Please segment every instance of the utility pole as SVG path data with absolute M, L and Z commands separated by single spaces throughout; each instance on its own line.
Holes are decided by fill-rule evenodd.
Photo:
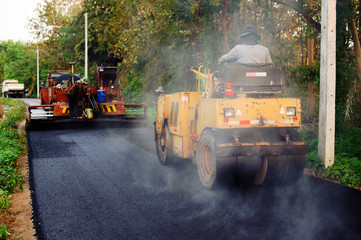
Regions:
M 86 79 L 88 79 L 88 28 L 87 30 L 88 26 L 88 22 L 87 13 L 85 13 L 85 74 L 84 74 Z
M 320 80 L 320 93 L 319 116 L 319 132 L 318 151 L 318 155 L 326 167 L 332 166 L 334 162 L 335 123 L 335 102 L 336 70 L 336 0 L 322 0 L 321 13 L 321 57 Z
M 40 90 L 39 85 L 39 48 L 37 44 L 37 97 L 38 99 L 40 95 L 39 92 L 39 88 Z

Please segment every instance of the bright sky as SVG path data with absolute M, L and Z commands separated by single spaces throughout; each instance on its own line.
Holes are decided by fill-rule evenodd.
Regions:
M 21 41 L 26 42 L 30 41 L 34 42 L 35 40 L 31 37 L 29 26 L 28 28 L 29 19 L 36 16 L 35 9 L 38 3 L 45 1 L 43 0 L 0 0 L 0 41 L 6 40 Z

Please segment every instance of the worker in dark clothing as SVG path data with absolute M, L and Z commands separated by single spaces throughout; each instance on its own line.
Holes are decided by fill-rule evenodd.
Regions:
M 86 95 L 84 86 L 82 80 L 79 80 L 75 82 L 68 92 L 67 95 L 69 103 L 69 116 L 71 119 L 76 118 L 80 118 L 82 115 L 79 109 L 78 103 L 80 99 L 81 100 L 85 101 L 85 97 Z
M 103 78 L 102 76 L 103 84 L 101 84 L 105 87 L 113 84 L 117 76 L 117 64 L 122 62 L 123 60 L 123 58 L 122 57 L 118 58 L 114 56 L 114 52 L 112 51 L 110 51 L 108 55 L 108 58 L 104 61 L 102 65 L 106 68 L 104 68 Z
M 122 57 L 118 58 L 114 56 L 114 52 L 112 51 L 110 51 L 108 55 L 108 58 L 104 61 L 102 65 L 105 66 L 111 66 L 116 67 L 119 62 L 120 64 L 123 60 L 123 58 Z

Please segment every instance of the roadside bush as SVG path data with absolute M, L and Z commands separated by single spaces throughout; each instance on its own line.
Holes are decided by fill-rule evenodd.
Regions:
M 0 189 L 0 209 L 6 210 L 7 209 L 11 206 L 12 203 L 11 202 L 8 198 L 9 193 Z
M 24 119 L 25 106 L 23 102 L 9 99 L 0 98 L 0 103 L 5 104 L 9 106 L 9 110 L 6 114 L 5 118 L 1 120 L 0 125 L 0 209 L 6 209 L 10 206 L 11 202 L 8 198 L 9 194 L 14 192 L 16 188 L 22 189 L 22 184 L 23 180 L 19 173 L 22 169 L 16 169 L 18 159 L 22 151 L 23 140 L 17 131 L 17 125 L 20 121 Z
M 323 162 L 322 162 L 318 156 L 318 151 L 316 150 L 309 152 L 306 157 L 306 167 L 314 173 L 318 173 L 319 169 L 323 168 L 324 166 Z
M 359 158 L 361 155 L 361 129 L 357 127 L 353 126 L 344 126 L 336 132 L 335 151 L 337 153 L 345 153 L 350 157 L 354 157 Z
M 20 154 L 19 135 L 16 130 L 4 130 L 0 132 L 0 166 L 6 166 L 4 165 L 11 166 L 15 166 L 15 164 Z
M 321 161 L 318 156 L 318 138 L 317 134 L 312 131 L 308 130 L 309 131 L 300 131 L 300 135 L 302 136 L 302 140 L 308 143 L 308 153 L 306 157 L 306 167 L 312 171 L 313 173 L 317 173 L 319 169 L 323 167 L 324 165 Z
M 323 170 L 322 176 L 339 181 L 344 185 L 361 186 L 361 129 L 354 126 L 342 126 L 342 128 L 337 130 L 335 140 L 335 160 L 334 165 Z M 313 173 L 317 173 L 320 168 L 324 168 L 324 164 L 320 160 L 318 156 L 318 139 L 316 134 L 309 131 L 299 131 L 304 141 L 308 143 L 309 152 L 306 159 L 306 165 Z
M 324 170 L 323 176 L 338 180 L 343 184 L 348 184 L 354 186 L 361 186 L 361 129 L 357 127 L 353 126 L 344 125 L 336 132 L 335 147 L 335 160 L 334 165 Z
M 348 184 L 352 186 L 361 186 L 361 160 L 355 157 L 351 157 L 345 153 L 341 153 L 336 155 L 334 165 L 328 168 L 326 168 L 323 174 L 324 177 L 328 177 L 333 179 L 338 180 L 343 184 Z
M 0 130 L 8 129 L 12 128 L 16 128 L 17 126 L 16 124 L 25 118 L 24 113 L 26 109 L 25 104 L 21 101 L 14 100 L 10 98 L 0 98 L 0 102 L 1 104 L 10 106 L 10 108 L 6 115 L 5 119 L 2 120 L 0 124 Z
M 1 224 L 0 227 L 0 239 L 2 239 L 0 240 L 5 239 L 10 236 L 10 235 L 7 228 L 5 224 Z
M 19 174 L 21 170 L 18 170 L 10 166 L 5 166 L 1 165 L 0 168 L 0 189 L 6 191 L 10 193 L 13 193 L 17 187 L 22 190 L 22 186 L 23 180 L 21 176 Z

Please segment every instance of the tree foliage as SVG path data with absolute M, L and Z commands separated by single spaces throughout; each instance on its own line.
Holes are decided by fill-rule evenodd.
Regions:
M 321 1 L 300 0 L 122 0 L 46 0 L 37 7 L 37 17 L 30 20 L 30 26 L 37 38 L 40 49 L 42 72 L 52 69 L 69 69 L 69 61 L 77 61 L 77 71 L 84 71 L 84 13 L 88 13 L 90 74 L 94 79 L 96 66 L 102 62 L 110 50 L 124 57 L 121 74 L 121 81 L 124 86 L 126 96 L 140 101 L 142 96 L 150 95 L 153 90 L 161 84 L 167 91 L 188 90 L 192 87 L 192 76 L 188 70 L 193 66 L 212 64 L 215 69 L 221 69 L 216 63 L 217 59 L 235 45 L 244 28 L 249 25 L 257 26 L 261 37 L 260 43 L 270 48 L 274 61 L 285 64 L 291 73 L 290 78 L 291 86 L 299 88 L 318 98 L 318 72 L 320 49 L 320 33 Z M 337 114 L 343 116 L 350 105 L 355 110 L 359 109 L 360 104 L 358 96 L 359 88 L 358 67 L 360 55 L 355 48 L 358 37 L 350 29 L 360 29 L 360 1 L 352 0 L 337 0 Z M 0 49 L 9 49 L 1 57 L 2 79 L 6 71 L 9 77 L 25 64 L 27 58 L 34 58 L 34 46 L 14 47 L 9 43 L 3 43 Z M 351 122 L 358 124 L 360 116 L 357 111 L 350 112 Z M 31 83 L 34 77 L 28 74 L 23 75 L 25 84 Z M 34 61 L 30 61 L 29 68 L 34 69 Z M 343 125 L 343 118 L 339 117 L 339 124 Z M 29 51 L 23 49 L 28 47 Z
M 10 79 L 16 79 L 28 86 L 36 79 L 36 61 L 33 60 L 36 59 L 36 53 L 33 44 L 23 44 L 19 42 L 7 41 L 5 42 L 0 42 L 0 78 L 1 80 Z
M 81 0 L 46 0 L 41 4 L 39 4 L 36 10 L 38 13 L 37 17 L 31 19 L 29 24 L 36 37 L 40 42 L 42 58 L 46 60 L 46 64 L 50 67 L 58 67 L 58 69 L 67 69 L 69 61 L 73 61 L 77 58 L 74 50 L 76 42 L 82 37 L 80 34 L 74 34 L 72 27 L 77 15 L 81 12 Z

